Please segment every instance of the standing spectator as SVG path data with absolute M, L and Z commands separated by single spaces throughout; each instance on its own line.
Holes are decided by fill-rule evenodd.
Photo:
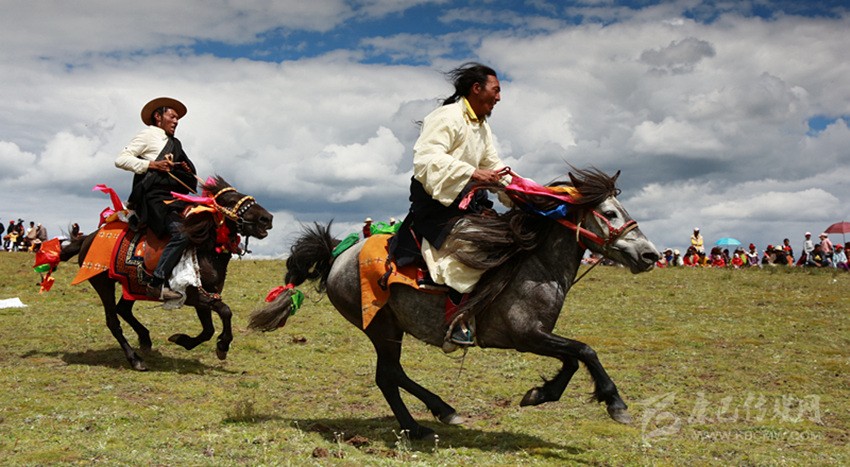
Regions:
M 828 234 L 824 232 L 819 235 L 821 248 L 825 256 L 830 259 L 833 257 L 834 252 L 834 248 L 832 242 L 828 239 Z
M 47 241 L 48 237 L 48 234 L 46 229 L 41 223 L 37 223 L 37 232 L 36 236 L 39 241 L 43 242 Z
M 32 248 L 33 245 L 37 243 L 37 229 L 34 222 L 30 220 L 29 227 L 26 232 L 24 243 L 22 244 L 22 248 L 25 252 Z
M 848 259 L 844 250 L 841 244 L 837 244 L 839 245 L 835 245 L 835 251 L 833 259 L 833 265 L 837 268 L 846 271 L 850 270 L 850 266 L 848 266 Z
M 798 264 L 804 264 L 808 261 L 808 257 L 814 249 L 814 245 L 811 239 L 811 232 L 804 232 L 805 239 L 803 249 L 803 253 Z
M 6 231 L 6 235 L 3 236 L 3 249 L 7 251 L 11 248 L 12 244 L 12 231 L 15 227 L 15 221 L 9 221 L 9 229 Z
M 363 238 L 367 238 L 371 236 L 372 232 L 371 233 L 372 219 L 368 216 L 364 221 L 364 226 L 363 224 L 362 230 Z
M 704 246 L 704 240 L 700 233 L 699 227 L 695 227 L 692 235 L 690 238 L 690 244 L 696 249 L 697 253 L 705 253 Z

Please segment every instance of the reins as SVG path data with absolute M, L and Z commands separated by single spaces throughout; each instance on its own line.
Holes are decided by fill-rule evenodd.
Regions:
M 256 222 L 246 221 L 243 216 L 256 202 L 254 197 L 246 195 L 241 198 L 232 208 L 228 208 L 218 203 L 217 199 L 221 194 L 229 192 L 236 192 L 236 189 L 232 187 L 225 187 L 212 196 L 214 207 L 226 217 L 236 223 L 237 227 L 237 233 L 244 234 L 244 229 L 246 225 L 255 223 Z M 173 179 L 179 183 L 188 190 L 197 196 L 197 191 L 189 186 L 169 171 L 167 174 Z M 248 244 L 250 236 L 246 235 L 244 253 L 236 253 L 241 257 L 248 252 Z M 197 181 L 203 185 L 205 181 L 193 173 Z M 169 153 L 165 158 L 171 160 Z
M 562 217 L 553 219 L 558 223 L 575 232 L 576 236 L 576 241 L 580 248 L 587 249 L 583 241 L 584 238 L 599 246 L 605 251 L 609 250 L 616 241 L 638 227 L 637 221 L 630 219 L 619 227 L 615 227 L 605 216 L 594 209 L 590 210 L 596 218 L 601 219 L 604 223 L 608 231 L 607 235 L 603 237 L 583 227 L 582 226 L 587 215 L 587 210 L 583 212 L 577 223 Z M 598 261 L 593 264 L 577 278 L 573 281 L 573 285 L 579 281 L 597 265 L 602 261 Z M 508 175 L 517 176 L 509 167 L 505 167 L 499 172 L 501 176 Z M 514 193 L 512 198 L 518 198 L 523 202 L 531 204 L 525 197 Z

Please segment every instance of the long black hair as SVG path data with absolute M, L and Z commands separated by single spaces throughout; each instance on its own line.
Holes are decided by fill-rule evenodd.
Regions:
M 467 62 L 452 70 L 445 73 L 446 77 L 453 83 L 455 90 L 454 94 L 443 101 L 442 105 L 446 105 L 457 102 L 460 98 L 468 96 L 472 88 L 475 83 L 485 86 L 488 80 L 488 76 L 492 76 L 497 77 L 496 71 L 485 65 L 475 62 Z

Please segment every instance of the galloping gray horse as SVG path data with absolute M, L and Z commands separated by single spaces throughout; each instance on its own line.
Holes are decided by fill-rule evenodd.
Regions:
M 585 364 L 594 382 L 594 399 L 606 404 L 609 415 L 618 422 L 629 423 L 631 419 L 614 383 L 605 371 L 594 350 L 584 343 L 556 335 L 552 331 L 562 310 L 566 295 L 573 284 L 586 248 L 626 266 L 634 273 L 650 270 L 658 258 L 657 249 L 641 232 L 617 199 L 616 179 L 596 170 L 577 170 L 570 174 L 571 183 L 581 194 L 581 204 L 570 206 L 570 214 L 560 222 L 514 209 L 498 217 L 472 216 L 464 219 L 470 224 L 466 240 L 476 242 L 489 258 L 474 265 L 488 268 L 464 310 L 475 314 L 477 344 L 481 347 L 511 349 L 557 358 L 564 363 L 555 378 L 527 391 L 520 404 L 524 406 L 559 400 L 580 363 Z M 377 354 L 376 382 L 401 426 L 415 439 L 433 435 L 433 431 L 416 423 L 401 398 L 399 389 L 403 389 L 421 400 L 436 418 L 447 424 L 459 424 L 464 421 L 449 404 L 408 377 L 400 364 L 401 344 L 405 333 L 434 346 L 442 347 L 447 330 L 444 296 L 420 292 L 410 287 L 392 285 L 390 298 L 364 331 L 373 344 Z M 360 242 L 334 259 L 331 252 L 338 242 L 329 235 L 330 226 L 315 224 L 294 244 L 287 265 L 286 281 L 296 286 L 309 279 L 319 279 L 319 290 L 325 290 L 332 304 L 348 321 L 362 329 L 360 279 L 357 257 L 364 243 Z M 249 327 L 269 331 L 284 325 L 289 314 L 291 303 L 288 291 L 252 314 Z

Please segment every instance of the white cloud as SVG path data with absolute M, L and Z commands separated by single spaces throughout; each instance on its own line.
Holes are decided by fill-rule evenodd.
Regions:
M 253 50 L 236 59 L 194 54 L 191 45 L 209 40 L 247 47 L 262 37 L 280 38 L 263 47 L 295 47 L 286 39 L 300 30 L 339 36 L 375 17 L 397 22 L 413 6 L 420 12 L 433 2 L 380 0 L 312 2 L 168 2 L 172 15 L 161 15 L 164 3 L 157 1 L 131 5 L 102 1 L 79 5 L 58 1 L 16 2 L 0 18 L 0 81 L 4 83 L 4 104 L 0 109 L 0 193 L 27 191 L 33 200 L 23 206 L 3 206 L 0 216 L 48 221 L 54 230 L 76 220 L 89 229 L 107 200 L 89 191 L 94 183 L 108 183 L 126 195 L 131 176 L 112 167 L 113 158 L 141 127 L 138 112 L 147 99 L 160 95 L 179 97 L 190 108 L 177 133 L 202 175 L 218 173 L 277 214 L 271 238 L 251 245 L 256 253 L 283 254 L 297 223 L 336 219 L 340 235 L 356 229 L 363 217 L 388 218 L 406 213 L 412 149 L 421 119 L 452 91 L 440 73 L 468 58 L 491 64 L 501 74 L 504 91 L 490 122 L 506 162 L 523 174 L 544 182 L 566 173 L 565 162 L 612 171 L 622 169 L 623 202 L 658 246 L 684 246 L 693 225 L 701 225 L 707 239 L 728 235 L 762 244 L 816 230 L 848 216 L 843 201 L 849 198 L 850 131 L 843 119 L 810 136 L 807 121 L 812 115 L 843 116 L 850 114 L 850 51 L 846 38 L 850 18 L 825 19 L 780 15 L 769 21 L 737 14 L 721 15 L 708 25 L 681 15 L 692 3 L 673 2 L 642 9 L 614 8 L 607 2 L 581 2 L 567 12 L 607 20 L 607 24 L 569 24 L 553 14 L 566 8 L 555 2 L 533 2 L 533 12 L 502 11 L 493 3 L 493 17 L 504 30 L 492 31 L 481 21 L 470 34 L 469 22 L 448 21 L 465 17 L 434 1 L 444 12 L 439 34 L 417 31 L 351 36 L 348 47 L 312 57 L 275 63 L 252 60 Z M 374 63 L 378 56 L 388 56 L 397 63 L 429 63 L 423 67 Z M 478 56 L 457 58 L 457 50 L 473 50 Z

